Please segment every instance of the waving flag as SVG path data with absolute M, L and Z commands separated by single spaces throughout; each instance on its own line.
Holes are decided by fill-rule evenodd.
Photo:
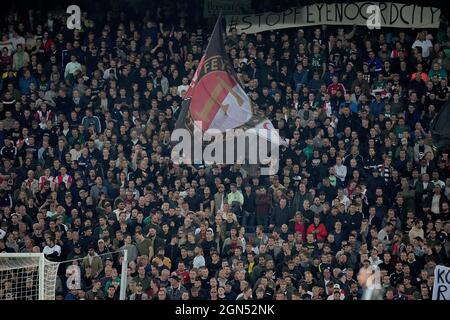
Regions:
M 175 128 L 185 128 L 193 132 L 196 125 L 200 123 L 202 132 L 212 129 L 219 130 L 222 134 L 231 129 L 258 129 L 275 130 L 270 120 L 254 113 L 254 104 L 246 93 L 229 60 L 224 48 L 223 29 L 222 20 L 219 16 L 204 55 L 200 61 L 183 101 L 182 108 Z M 272 143 L 280 144 L 278 134 L 274 140 L 273 135 L 259 133 L 258 136 L 266 139 Z

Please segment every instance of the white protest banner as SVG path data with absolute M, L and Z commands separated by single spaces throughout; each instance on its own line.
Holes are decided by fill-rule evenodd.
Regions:
M 226 15 L 227 29 L 228 33 L 232 28 L 236 28 L 238 33 L 254 33 L 264 31 L 296 27 L 320 25 L 352 25 L 367 26 L 367 21 L 373 19 L 375 13 L 381 15 L 381 28 L 385 27 L 406 28 L 439 28 L 441 9 L 433 7 L 421 6 L 414 4 L 404 4 L 388 2 L 357 2 L 355 3 L 318 3 L 306 6 L 290 8 L 282 12 L 271 12 L 243 15 Z M 372 10 L 374 5 L 379 7 L 379 11 Z
M 434 282 L 433 287 L 432 300 L 450 300 L 450 268 L 441 265 L 437 265 L 434 271 Z
M 251 0 L 204 0 L 204 17 L 213 17 L 218 16 L 221 11 L 223 15 L 234 14 L 239 14 L 243 12 L 249 12 L 251 8 Z

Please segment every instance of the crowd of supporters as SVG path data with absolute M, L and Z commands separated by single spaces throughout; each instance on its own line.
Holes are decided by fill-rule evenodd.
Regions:
M 7 28 L 1 30 L 0 173 L 0 252 L 43 252 L 49 260 L 62 262 L 57 283 L 57 299 L 119 299 L 121 280 L 122 249 L 128 249 L 127 299 L 220 300 L 274 299 L 361 300 L 365 284 L 357 279 L 362 270 L 374 270 L 383 289 L 384 300 L 430 299 L 435 265 L 449 265 L 450 203 L 450 161 L 447 148 L 434 148 L 431 142 L 430 123 L 449 99 L 450 29 L 444 20 L 439 29 L 415 30 L 320 26 L 243 35 L 230 30 L 224 47 L 248 95 L 290 143 L 280 149 L 280 172 L 273 176 L 251 176 L 240 166 L 174 165 L 171 161 L 171 136 L 184 96 L 208 42 L 210 28 L 192 26 L 183 6 L 172 8 L 178 15 L 168 23 L 162 11 L 148 11 L 132 20 L 125 12 L 82 12 L 81 30 L 68 30 L 63 15 L 32 12 L 24 17 L 11 13 L 6 20 Z M 14 298 L 14 276 L 1 278 L 0 297 Z M 80 267 L 80 285 L 67 280 L 72 277 L 70 264 Z

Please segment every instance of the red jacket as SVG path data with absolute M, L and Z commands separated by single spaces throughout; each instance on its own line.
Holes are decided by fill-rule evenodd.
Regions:
M 314 232 L 312 231 L 318 230 L 319 232 L 314 234 L 316 239 L 320 241 L 324 241 L 326 239 L 327 235 L 327 230 L 324 224 L 320 223 L 317 227 L 313 224 L 310 224 L 306 232 L 307 234 L 312 233 Z
M 300 233 L 304 236 L 305 235 L 304 224 L 302 223 L 294 223 L 294 230 L 296 233 Z
M 49 38 L 45 41 L 43 41 L 41 47 L 43 48 L 45 52 L 49 52 L 51 49 L 51 47 L 54 43 L 55 42 L 51 39 Z
M 339 83 L 335 84 L 333 83 L 328 86 L 327 90 L 330 95 L 333 95 L 332 91 L 341 91 L 342 95 L 345 95 L 346 93 L 345 86 L 344 88 L 343 84 Z

